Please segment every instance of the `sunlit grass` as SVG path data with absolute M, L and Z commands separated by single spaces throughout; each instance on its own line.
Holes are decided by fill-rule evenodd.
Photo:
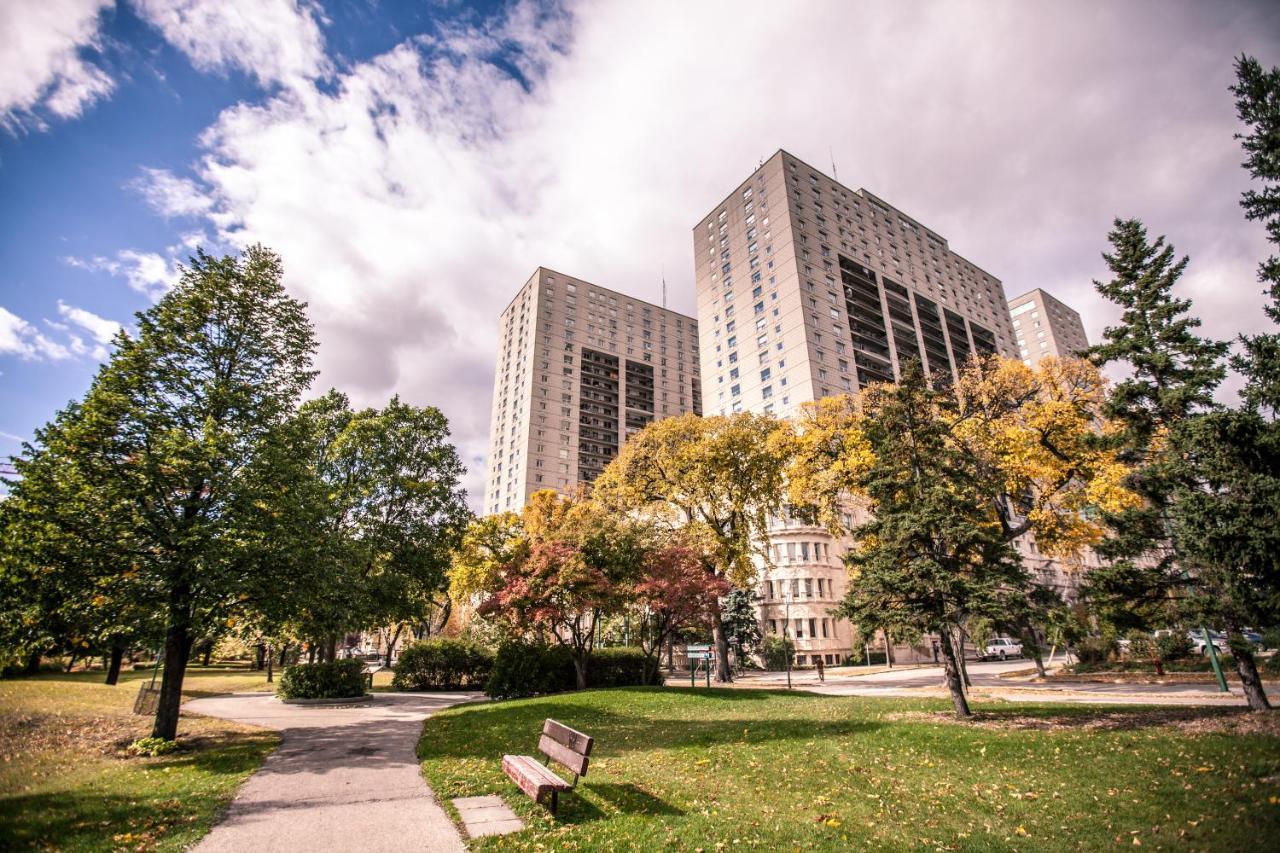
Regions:
M 951 723 L 937 701 L 833 697 L 744 690 L 619 689 L 454 708 L 427 719 L 419 749 L 425 774 L 443 802 L 458 796 L 498 793 L 531 824 L 523 833 L 475 842 L 477 848 L 612 849 L 836 849 L 1093 850 L 1116 845 L 1212 850 L 1249 849 L 1280 830 L 1280 728 L 1218 710 L 1190 711 L 984 704 L 979 725 Z M 533 753 L 542 720 L 550 716 L 597 738 L 591 768 L 576 792 L 562 797 L 558 819 L 526 799 L 502 773 L 499 762 L 504 752 Z
M 180 751 L 155 759 L 128 757 L 122 748 L 133 739 L 149 734 L 150 719 L 130 713 L 141 681 L 150 679 L 150 672 L 125 672 L 115 688 L 102 684 L 102 672 L 80 672 L 0 681 L 0 844 L 5 849 L 115 850 L 120 849 L 183 849 L 204 834 L 242 781 L 257 767 L 279 740 L 274 733 L 217 719 L 184 715 L 179 730 Z M 183 688 L 187 698 L 239 691 L 271 689 L 263 674 L 235 668 L 190 668 Z

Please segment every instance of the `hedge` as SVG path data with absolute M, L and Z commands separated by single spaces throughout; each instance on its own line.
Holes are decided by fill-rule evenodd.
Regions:
M 573 690 L 577 686 L 572 658 L 567 648 L 557 645 L 512 641 L 499 646 L 485 692 L 495 699 L 517 698 Z M 644 652 L 637 647 L 607 647 L 596 649 L 592 654 L 587 665 L 587 688 L 639 686 L 644 683 Z
M 365 693 L 365 678 L 362 661 L 356 659 L 346 659 L 327 663 L 299 664 L 287 667 L 282 674 L 276 693 L 283 699 L 333 699 L 358 697 Z
M 494 663 L 494 654 L 463 639 L 435 638 L 410 645 L 402 651 L 394 669 L 392 687 L 397 690 L 448 690 L 483 687 L 487 682 Z

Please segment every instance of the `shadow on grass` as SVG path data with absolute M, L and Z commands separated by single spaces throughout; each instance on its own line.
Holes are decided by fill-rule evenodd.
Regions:
M 718 715 L 710 719 L 695 716 L 713 708 L 695 702 L 691 707 L 688 693 L 664 691 L 660 688 L 634 691 L 673 699 L 655 707 L 656 712 L 641 716 L 610 710 L 593 701 L 597 696 L 625 708 L 624 689 L 552 696 L 538 699 L 468 706 L 463 714 L 452 713 L 431 717 L 425 724 L 417 750 L 419 759 L 497 759 L 508 753 L 531 754 L 536 747 L 544 719 L 551 718 L 596 738 L 592 758 L 658 748 L 709 747 L 720 744 L 782 740 L 810 740 L 871 732 L 884 726 L 880 722 L 855 719 L 816 720 L 808 717 L 763 719 L 744 707 L 745 714 Z M 729 710 L 739 703 L 746 691 L 724 689 L 715 694 L 701 693 L 698 698 L 706 700 L 725 700 Z M 796 700 L 819 698 L 792 692 L 751 691 L 757 700 L 771 697 Z M 695 715 L 680 717 L 680 707 L 694 709 Z
M 653 795 L 632 783 L 603 783 L 586 785 L 592 794 L 607 803 L 619 812 L 630 815 L 682 816 L 685 812 L 662 799 Z
M 153 840 L 176 832 L 193 833 L 213 819 L 217 808 L 231 792 L 230 786 L 209 791 L 209 776 L 243 776 L 259 765 L 275 736 L 265 733 L 199 737 L 182 751 L 159 759 L 132 759 L 106 765 L 101 773 L 70 782 L 66 788 L 38 793 L 0 796 L 0 850 L 61 849 L 89 850 L 148 845 L 147 835 Z M 114 836 L 132 833 L 132 844 L 113 841 Z M 143 770 L 163 773 L 144 777 Z

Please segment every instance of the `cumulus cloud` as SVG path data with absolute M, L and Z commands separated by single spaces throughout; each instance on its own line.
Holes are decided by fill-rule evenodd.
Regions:
M 99 256 L 87 259 L 71 256 L 64 258 L 65 262 L 74 267 L 94 272 L 103 272 L 124 278 L 129 287 L 155 301 L 176 284 L 180 277 L 181 271 L 175 260 L 155 252 L 142 252 L 132 249 L 118 251 L 114 258 Z
M 15 355 L 24 360 L 31 361 L 44 360 L 59 361 L 72 357 L 72 352 L 68 347 L 46 337 L 35 326 L 0 306 L 0 354 Z
M 140 193 L 151 208 L 166 217 L 187 217 L 207 213 L 212 205 L 210 199 L 191 179 L 177 176 L 168 170 L 143 167 L 141 176 L 129 183 L 130 187 Z
M 95 345 L 89 352 L 95 359 L 102 360 L 107 356 L 107 347 L 123 327 L 119 322 L 102 317 L 87 310 L 58 300 L 58 312 L 63 319 L 88 333 Z
M 104 69 L 86 57 L 100 47 L 98 31 L 102 11 L 112 5 L 112 0 L 8 0 L 0 4 L 0 94 L 0 123 L 12 129 L 23 127 L 43 128 L 46 113 L 63 119 L 77 117 L 98 100 L 107 96 L 114 87 L 114 80 Z
M 1266 252 L 1260 229 L 1243 223 L 1235 202 L 1247 179 L 1240 168 L 1231 96 L 1232 56 L 1245 49 L 1273 62 L 1277 13 L 1243 4 L 1083 3 L 792 4 L 672 3 L 542 6 L 521 2 L 486 24 L 411 40 L 337 75 L 331 85 L 288 87 L 266 102 L 229 108 L 204 135 L 197 172 L 208 219 L 229 246 L 261 241 L 283 253 L 289 288 L 309 302 L 321 342 L 321 379 L 371 403 L 393 392 L 445 408 L 472 469 L 471 494 L 478 502 L 489 411 L 497 315 L 539 263 L 657 302 L 664 267 L 675 309 L 693 311 L 690 227 L 779 146 L 827 171 L 834 157 L 842 182 L 874 191 L 949 238 L 954 249 L 1003 280 L 1010 295 L 1043 286 L 1083 312 L 1092 339 L 1116 315 L 1093 294 L 1090 279 L 1106 274 L 1099 256 L 1113 215 L 1140 216 L 1195 258 L 1188 280 L 1209 333 L 1222 337 L 1263 326 L 1251 265 Z
M 187 56 L 195 67 L 203 71 L 224 72 L 234 69 L 253 77 L 264 87 L 279 84 L 290 86 L 329 73 L 331 67 L 324 49 L 324 38 L 320 28 L 322 15 L 316 3 L 296 0 L 131 0 L 140 16 L 158 29 L 168 41 Z

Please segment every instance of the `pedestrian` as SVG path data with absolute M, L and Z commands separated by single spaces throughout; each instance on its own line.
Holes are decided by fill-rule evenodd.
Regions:
M 824 663 L 822 655 L 815 655 L 817 673 L 820 683 L 825 681 Z

